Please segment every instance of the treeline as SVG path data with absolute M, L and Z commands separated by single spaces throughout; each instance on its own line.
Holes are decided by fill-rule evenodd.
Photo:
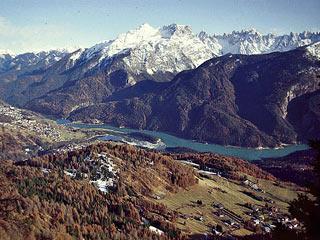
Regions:
M 171 154 L 170 156 L 177 160 L 184 160 L 191 161 L 198 164 L 202 170 L 211 169 L 217 172 L 220 172 L 225 175 L 228 175 L 230 178 L 238 180 L 244 180 L 244 177 L 238 173 L 243 173 L 247 174 L 256 178 L 265 179 L 275 181 L 276 179 L 274 176 L 251 163 L 243 159 L 235 157 L 230 157 L 217 154 L 209 153 L 200 154 L 194 153 L 186 153 L 182 154 Z

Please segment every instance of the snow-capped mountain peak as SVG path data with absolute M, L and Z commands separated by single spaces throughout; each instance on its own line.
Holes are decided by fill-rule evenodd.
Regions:
M 4 50 L 0 49 L 0 55 L 7 55 L 14 56 L 14 53 L 12 51 L 8 50 Z
M 128 32 L 133 32 L 137 33 L 141 35 L 142 34 L 146 34 L 148 35 L 150 33 L 155 32 L 156 29 L 151 26 L 147 23 L 144 23 L 135 30 L 132 30 Z
M 263 35 L 255 29 L 253 28 L 246 30 L 238 31 L 234 31 L 230 34 L 216 35 L 208 36 L 210 35 L 204 32 L 200 32 L 198 36 L 203 42 L 210 46 L 212 50 L 218 55 L 223 55 L 228 53 L 237 54 L 243 54 L 247 55 L 256 54 L 268 53 L 276 51 L 287 51 L 319 41 L 320 41 L 320 33 L 303 32 L 299 34 L 293 33 L 287 34 L 289 35 L 276 36 L 272 34 Z
M 119 35 L 115 41 L 122 43 L 129 48 L 133 45 L 142 41 L 146 41 L 158 36 L 159 32 L 158 29 L 156 29 L 150 26 L 150 25 L 146 23 L 134 30 L 131 30 L 126 33 Z
M 103 60 L 125 53 L 130 53 L 124 60 L 127 65 L 137 74 L 143 72 L 147 72 L 150 74 L 157 71 L 176 73 L 183 70 L 193 68 L 198 66 L 205 61 L 213 57 L 214 55 L 210 48 L 203 43 L 197 36 L 193 34 L 190 26 L 173 24 L 159 28 L 154 28 L 147 24 L 143 24 L 138 28 L 119 35 L 115 40 L 102 42 L 88 49 L 82 54 L 81 59 L 86 60 L 84 59 L 90 60 L 97 56 L 99 56 L 95 66 L 93 63 L 90 67 L 96 67 L 103 63 L 108 62 Z
M 185 25 L 171 24 L 172 25 L 164 26 L 161 28 L 160 29 L 160 33 L 163 38 L 169 39 L 174 36 L 177 37 L 187 36 L 190 37 L 193 35 L 192 28 L 189 26 Z
M 65 52 L 67 51 L 51 50 L 50 51 L 30 52 L 17 55 L 11 54 L 10 55 L 10 51 L 4 51 L 2 55 L 0 52 L 0 72 L 5 72 L 10 70 L 13 71 L 17 70 L 22 71 L 30 68 L 40 68 L 44 69 L 50 66 L 60 60 L 69 53 Z
M 234 31 L 230 34 L 216 35 L 210 35 L 203 30 L 197 35 L 193 33 L 190 26 L 176 24 L 172 24 L 158 28 L 155 28 L 146 23 L 137 28 L 121 34 L 116 39 L 101 42 L 87 49 L 72 53 L 68 61 L 68 70 L 79 63 L 85 66 L 84 72 L 91 69 L 102 68 L 107 68 L 118 55 L 121 60 L 124 68 L 128 70 L 135 75 L 146 74 L 152 75 L 157 72 L 167 72 L 175 74 L 183 70 L 194 68 L 198 66 L 207 60 L 215 56 L 220 56 L 228 53 L 237 54 L 256 54 L 267 53 L 275 51 L 286 51 L 290 50 L 319 41 L 320 41 L 320 33 L 303 32 L 299 34 L 291 33 L 287 35 L 280 36 L 276 36 L 272 34 L 263 35 L 254 28 L 238 31 Z
M 130 30 L 126 33 L 121 34 L 114 40 L 105 41 L 97 44 L 90 48 L 86 52 L 86 57 L 89 58 L 93 56 L 94 54 L 101 53 L 102 57 L 112 57 L 113 55 L 121 53 L 125 50 L 148 44 L 155 45 L 163 40 L 170 40 L 174 36 L 178 38 L 185 35 L 191 38 L 193 34 L 190 26 L 181 25 L 175 24 L 168 25 L 161 28 L 154 28 L 146 23 L 133 30 Z

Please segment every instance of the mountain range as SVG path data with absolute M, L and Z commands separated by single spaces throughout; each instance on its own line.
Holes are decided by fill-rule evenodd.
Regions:
M 157 83 L 150 81 L 144 81 L 115 93 L 101 103 L 74 111 L 70 114 L 70 119 L 91 122 L 97 119 L 105 123 L 132 128 L 145 129 L 166 132 L 185 138 L 212 142 L 224 145 L 233 145 L 247 147 L 257 147 L 264 146 L 273 147 L 278 146 L 282 143 L 290 144 L 308 139 L 319 135 L 319 121 L 320 113 L 317 107 L 319 103 L 319 89 L 317 76 L 320 71 L 320 63 L 318 57 L 311 54 L 316 48 L 319 52 L 320 42 L 310 47 L 304 47 L 284 53 L 274 53 L 262 55 L 235 55 L 229 54 L 211 59 L 195 69 L 181 72 L 169 83 Z
M 184 137 L 227 145 L 247 146 L 251 147 L 264 146 L 277 146 L 282 143 L 293 143 L 300 140 L 304 140 L 312 134 L 311 123 L 318 122 L 318 114 L 312 104 L 316 104 L 318 87 L 316 77 L 319 73 L 319 45 L 314 43 L 320 41 L 320 33 L 305 32 L 280 36 L 269 34 L 263 36 L 254 29 L 220 35 L 210 35 L 203 31 L 196 35 L 189 26 L 173 24 L 159 28 L 153 28 L 146 23 L 136 29 L 120 35 L 115 40 L 105 41 L 86 49 L 80 49 L 71 53 L 55 51 L 38 53 L 30 53 L 14 56 L 7 54 L 0 54 L 0 98 L 14 105 L 27 108 L 41 113 L 83 121 L 94 119 L 107 123 L 167 132 Z M 299 118 L 295 106 L 307 103 L 309 107 Z M 313 44 L 308 47 L 298 47 Z

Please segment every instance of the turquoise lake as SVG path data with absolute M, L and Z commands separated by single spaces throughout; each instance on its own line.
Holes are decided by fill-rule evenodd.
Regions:
M 100 128 L 114 130 L 125 133 L 135 132 L 139 132 L 153 136 L 161 139 L 165 143 L 167 147 L 184 147 L 192 149 L 201 152 L 206 152 L 217 153 L 230 156 L 235 156 L 243 158 L 249 160 L 258 160 L 264 158 L 268 158 L 281 157 L 297 151 L 309 149 L 309 146 L 305 144 L 292 145 L 286 146 L 282 148 L 276 149 L 257 149 L 234 147 L 224 146 L 213 144 L 206 144 L 180 138 L 164 133 L 145 130 L 138 130 L 123 128 L 119 128 L 108 125 L 83 124 L 73 123 L 67 120 L 57 120 L 57 124 L 68 124 L 68 126 L 76 127 L 81 128 Z

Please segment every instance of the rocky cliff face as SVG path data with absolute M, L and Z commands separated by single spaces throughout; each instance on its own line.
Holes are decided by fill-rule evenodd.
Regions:
M 90 121 L 94 119 L 98 119 L 106 123 L 134 128 L 140 128 L 166 132 L 186 138 L 212 142 L 217 144 L 251 147 L 267 146 L 274 147 L 283 143 L 294 143 L 298 140 L 306 140 L 304 132 L 308 124 L 301 126 L 294 106 L 301 106 L 317 100 L 318 81 L 317 77 L 320 73 L 320 63 L 317 57 L 307 48 L 300 48 L 289 52 L 247 56 L 243 55 L 227 55 L 209 60 L 196 69 L 180 73 L 169 83 L 158 83 L 151 84 L 142 82 L 111 96 L 102 103 L 72 112 L 70 119 L 75 120 Z M 319 113 L 312 108 L 305 117 L 318 124 L 319 120 Z M 314 44 L 311 49 L 318 49 L 320 44 Z M 301 100 L 302 96 L 306 96 L 306 101 Z M 299 99 L 298 103 L 293 103 L 295 99 Z M 312 94 L 312 98 L 306 94 Z M 320 135 L 316 131 L 315 136 Z

